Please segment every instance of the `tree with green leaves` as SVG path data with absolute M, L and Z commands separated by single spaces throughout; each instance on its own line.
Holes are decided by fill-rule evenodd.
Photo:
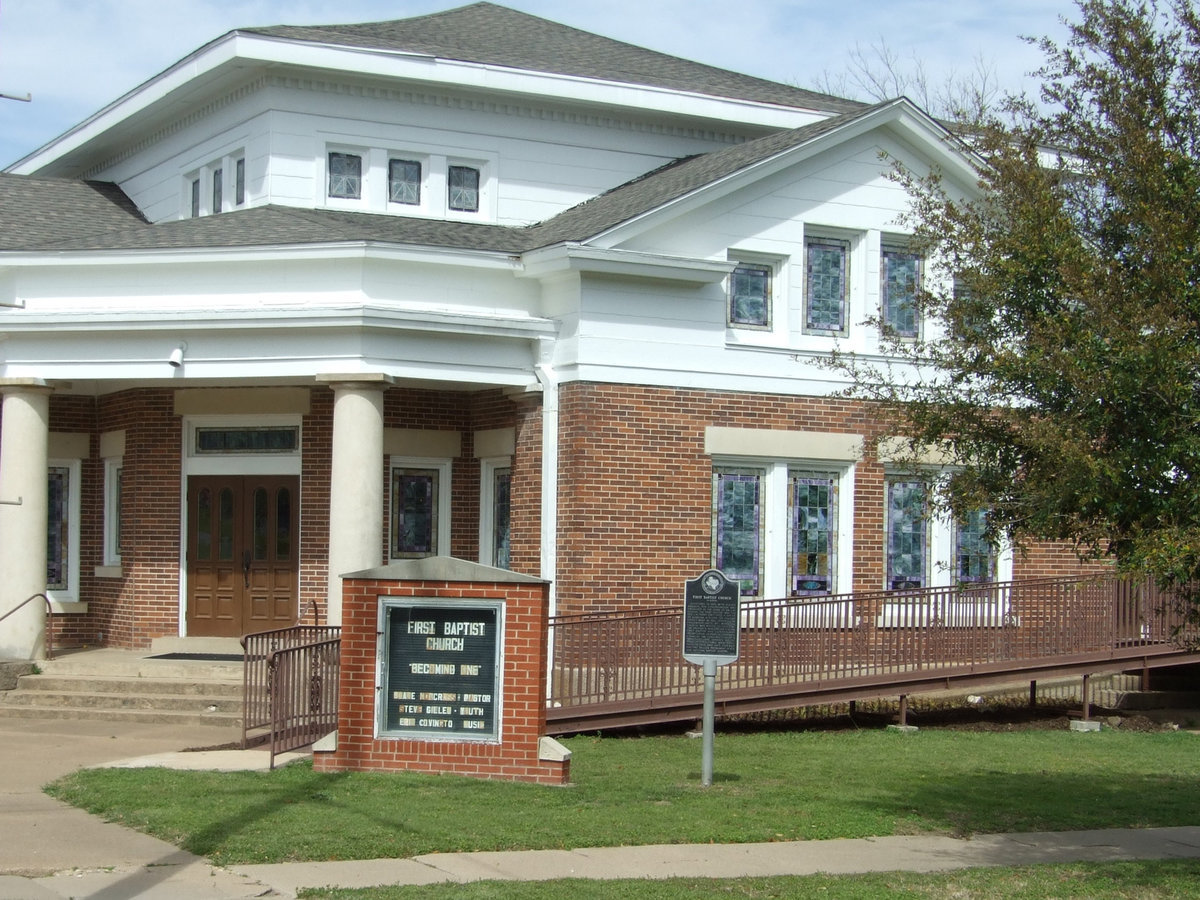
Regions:
M 986 507 L 991 531 L 1020 543 L 1032 539 L 1069 540 L 1090 555 L 1112 558 L 1123 570 L 1151 573 L 1166 585 L 1200 580 L 1200 19 L 1189 0 L 1082 0 L 1064 46 L 1042 40 L 1041 99 L 1016 98 L 969 134 L 968 143 L 980 162 L 978 192 L 957 196 L 939 175 L 895 170 L 914 200 L 906 224 L 931 271 L 917 299 L 928 328 L 921 340 L 884 339 L 900 366 L 841 356 L 834 361 L 854 375 L 853 394 L 882 403 L 894 434 L 904 435 L 914 449 L 938 447 L 955 462 L 939 481 L 941 501 L 957 512 Z

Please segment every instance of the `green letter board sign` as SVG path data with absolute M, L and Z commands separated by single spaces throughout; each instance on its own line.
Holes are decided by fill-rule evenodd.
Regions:
M 381 598 L 381 695 L 377 723 L 380 736 L 465 740 L 495 740 L 499 738 L 502 602 L 445 602 L 434 600 Z

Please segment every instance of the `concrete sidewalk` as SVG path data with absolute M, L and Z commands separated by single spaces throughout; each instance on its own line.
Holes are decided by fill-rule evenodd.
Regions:
M 409 859 L 216 867 L 171 845 L 99 819 L 47 797 L 40 789 L 47 782 L 80 767 L 106 765 L 225 769 L 268 769 L 268 755 L 265 750 L 178 752 L 184 748 L 215 747 L 237 739 L 228 729 L 203 728 L 167 731 L 160 725 L 0 718 L 0 900 L 58 900 L 62 898 L 184 900 L 294 896 L 299 888 L 331 885 L 357 887 L 391 884 L 459 883 L 489 879 L 519 880 L 761 876 L 906 870 L 928 872 L 980 866 L 1154 858 L 1200 858 L 1200 827 L 978 836 L 970 840 L 925 836 L 735 845 L 669 845 L 541 851 L 431 854 Z

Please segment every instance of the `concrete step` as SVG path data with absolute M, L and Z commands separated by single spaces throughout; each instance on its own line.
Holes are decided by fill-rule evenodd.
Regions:
M 116 694 L 195 697 L 199 696 L 241 699 L 243 695 L 243 681 L 239 680 L 196 680 L 188 678 L 172 678 L 142 677 L 126 678 L 105 676 L 55 674 L 30 674 L 21 677 L 17 683 L 21 693 L 27 692 Z
M 98 709 L 133 709 L 217 713 L 240 716 L 242 707 L 242 694 L 221 696 L 204 694 L 158 693 L 146 691 L 144 685 L 136 685 L 137 690 L 124 692 L 118 690 L 100 691 L 84 690 L 81 683 L 76 689 L 30 688 L 8 692 L 0 701 L 0 708 L 7 706 L 26 706 Z
M 63 652 L 55 659 L 37 662 L 36 674 L 21 675 L 14 690 L 0 692 L 0 717 L 72 719 L 115 719 L 179 725 L 222 725 L 241 733 L 244 667 L 240 657 L 241 647 L 237 641 L 217 641 L 200 644 L 190 639 L 177 646 L 169 642 L 148 652 L 107 649 Z M 196 658 L 214 654 L 236 657 L 231 659 Z M 175 658 L 160 658 L 169 653 Z
M 161 710 L 115 709 L 76 707 L 30 706 L 0 703 L 0 718 L 27 718 L 54 720 L 92 720 L 129 721 L 153 724 L 175 725 L 180 727 L 200 725 L 228 728 L 230 734 L 229 741 L 240 740 L 242 732 L 242 721 L 240 713 L 235 716 L 223 713 L 165 711 Z

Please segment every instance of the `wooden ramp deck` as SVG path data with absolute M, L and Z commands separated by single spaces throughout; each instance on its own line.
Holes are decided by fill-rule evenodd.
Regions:
M 896 592 L 864 592 L 830 597 L 743 601 L 739 659 L 717 671 L 716 713 L 721 716 L 946 690 L 969 689 L 1068 676 L 1088 676 L 1200 662 L 1200 629 L 1173 595 L 1160 592 L 1150 582 L 1110 577 L 1010 582 Z M 682 660 L 682 606 L 648 610 L 556 616 L 551 619 L 551 675 L 546 726 L 550 734 L 699 720 L 703 706 L 703 670 Z

